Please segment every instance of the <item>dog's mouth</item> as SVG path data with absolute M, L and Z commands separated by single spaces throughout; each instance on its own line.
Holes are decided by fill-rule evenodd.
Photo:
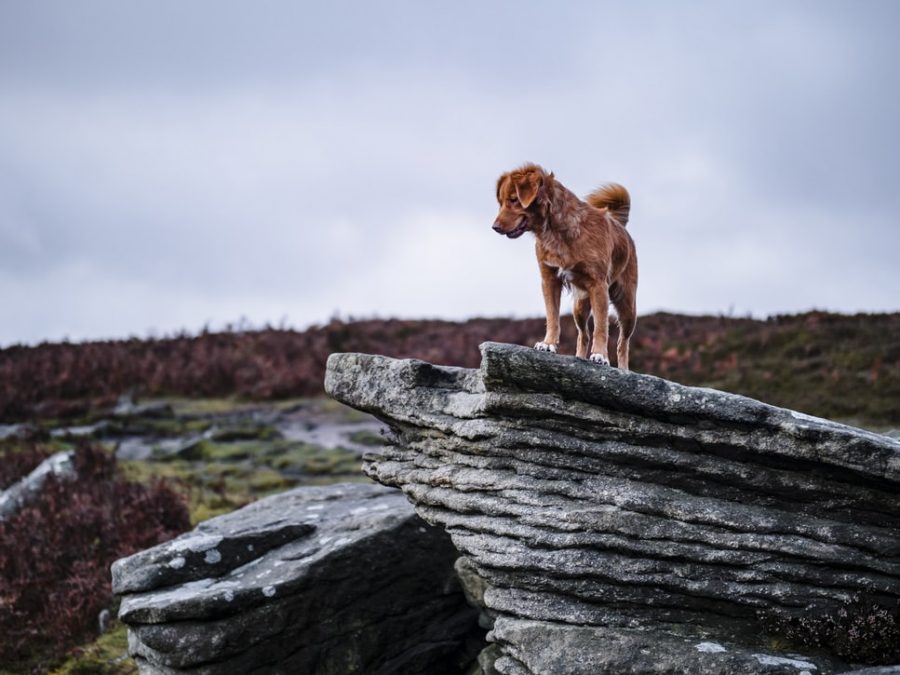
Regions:
M 519 224 L 513 230 L 506 234 L 507 238 L 514 239 L 520 237 L 527 229 L 528 221 L 527 216 L 523 215 Z

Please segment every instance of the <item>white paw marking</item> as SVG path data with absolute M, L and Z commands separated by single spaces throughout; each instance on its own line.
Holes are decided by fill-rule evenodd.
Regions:
M 590 356 L 590 361 L 604 365 L 610 365 L 609 359 L 601 353 L 592 353 Z
M 541 351 L 545 351 L 553 353 L 557 353 L 557 345 L 553 344 L 546 343 L 542 341 L 535 344 L 534 349 Z

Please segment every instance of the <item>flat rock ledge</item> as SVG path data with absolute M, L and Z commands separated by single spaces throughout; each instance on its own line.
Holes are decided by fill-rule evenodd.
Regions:
M 459 555 L 444 532 L 421 521 L 399 491 L 372 484 L 345 484 L 336 486 L 299 488 L 255 502 L 233 513 L 210 519 L 183 536 L 112 564 L 113 591 L 122 596 L 119 617 L 129 626 L 129 651 L 143 673 L 243 674 L 248 673 L 459 673 L 473 660 L 484 641 L 477 628 L 477 611 L 466 602 L 454 572 L 454 561 Z
M 471 597 L 493 624 L 489 646 L 480 656 L 483 672 L 522 675 L 534 673 L 783 673 L 824 675 L 849 671 L 853 666 L 825 653 L 780 653 L 760 630 L 760 615 L 799 616 L 836 610 L 860 597 L 889 605 L 900 599 L 900 441 L 711 389 L 687 387 L 658 378 L 511 345 L 484 343 L 480 370 L 462 369 L 361 354 L 333 354 L 327 363 L 326 390 L 336 399 L 378 417 L 392 427 L 392 444 L 366 456 L 364 472 L 380 483 L 401 488 L 425 521 L 445 528 L 463 556 L 458 565 Z

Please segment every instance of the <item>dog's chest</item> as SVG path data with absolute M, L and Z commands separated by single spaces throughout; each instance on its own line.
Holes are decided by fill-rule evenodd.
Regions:
M 584 291 L 584 281 L 583 276 L 579 271 L 572 267 L 558 266 L 545 261 L 545 265 L 555 272 L 558 277 L 563 283 L 567 287 L 571 288 L 577 292 Z
M 562 282 L 567 285 L 572 285 L 575 280 L 575 273 L 572 268 L 558 267 L 556 270 L 557 275 Z

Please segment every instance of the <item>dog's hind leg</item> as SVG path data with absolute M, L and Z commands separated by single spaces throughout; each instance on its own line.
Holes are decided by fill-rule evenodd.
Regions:
M 610 298 L 617 311 L 619 322 L 619 332 L 617 346 L 617 366 L 623 370 L 629 370 L 629 350 L 630 340 L 636 325 L 636 301 L 634 288 L 626 289 L 621 283 L 615 283 L 610 288 Z
M 590 336 L 589 325 L 589 321 L 591 310 L 589 299 L 587 293 L 576 287 L 572 289 L 574 294 L 573 315 L 577 331 L 577 340 L 576 357 L 586 359 L 588 356 L 588 351 Z

